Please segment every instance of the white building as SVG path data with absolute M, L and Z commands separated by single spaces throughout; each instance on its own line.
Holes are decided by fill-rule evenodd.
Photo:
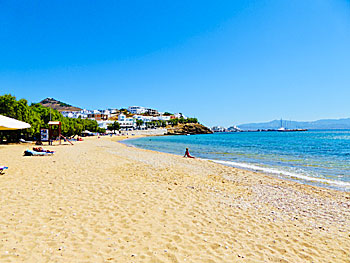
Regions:
M 228 128 L 227 130 L 230 132 L 241 132 L 242 130 L 238 127 L 234 125 L 234 126 Z
M 136 120 L 141 120 L 145 123 L 153 121 L 168 121 L 172 118 L 169 116 L 149 116 L 139 115 L 135 115 L 132 117 Z
M 156 116 L 152 117 L 152 120 L 167 121 L 168 121 L 172 118 L 169 116 L 159 115 L 161 116 Z
M 210 129 L 214 132 L 225 132 L 228 130 L 224 127 L 219 126 L 215 126 Z
M 128 106 L 128 111 L 133 114 L 144 114 L 154 116 L 159 114 L 159 112 L 158 111 L 154 109 L 148 108 L 137 106 L 130 106 L 129 108 Z
M 78 118 L 77 116 L 79 113 L 79 111 L 62 111 L 61 113 L 64 117 L 73 118 Z
M 176 118 L 182 118 L 186 119 L 188 118 L 181 113 L 175 113 L 174 116 Z
M 91 111 L 84 109 L 80 111 L 62 111 L 61 113 L 64 117 L 73 118 L 79 118 L 79 117 L 83 119 L 89 118 L 88 117 L 88 115 L 92 113 Z
M 147 112 L 147 108 L 138 106 L 130 106 L 129 108 L 128 106 L 128 111 L 133 114 L 142 114 Z
M 126 130 L 130 130 L 135 129 L 136 125 L 136 120 L 134 118 L 130 117 L 129 118 L 124 114 L 120 114 L 118 117 L 118 122 L 120 125 L 121 129 Z
M 106 120 L 108 121 L 97 121 L 99 127 L 103 129 L 106 129 L 107 131 L 108 125 L 109 125 L 113 123 L 114 123 L 114 121 L 110 121 Z
M 80 111 L 81 118 L 87 118 L 89 114 L 93 113 L 92 112 L 92 111 L 84 109 Z
M 119 114 L 117 122 L 120 124 L 120 129 L 123 130 L 134 130 L 136 127 L 136 120 L 135 120 L 132 118 L 125 117 L 127 116 L 123 114 Z M 107 130 L 109 125 L 115 122 L 114 120 L 98 120 L 97 122 L 99 127 Z

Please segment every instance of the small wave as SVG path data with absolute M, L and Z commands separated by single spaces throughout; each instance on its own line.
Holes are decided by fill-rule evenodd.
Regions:
M 345 135 L 341 136 L 332 136 L 331 138 L 331 136 L 326 139 L 341 140 L 350 140 L 350 136 L 348 135 Z
M 262 167 L 255 165 L 251 164 L 243 163 L 228 161 L 214 160 L 210 160 L 217 163 L 244 169 L 250 170 L 259 171 L 270 174 L 281 175 L 287 176 L 293 179 L 295 179 L 295 178 L 304 180 L 312 182 L 318 182 L 320 183 L 332 185 L 340 187 L 350 188 L 350 183 L 348 182 L 339 181 L 326 179 L 318 178 L 305 175 L 286 171 L 278 170 L 278 169 Z

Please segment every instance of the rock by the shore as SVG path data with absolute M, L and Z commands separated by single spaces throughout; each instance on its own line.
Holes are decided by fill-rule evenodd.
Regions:
M 189 124 L 178 124 L 178 125 L 173 127 L 171 126 L 167 127 L 167 135 L 176 135 L 195 134 L 209 134 L 213 133 L 210 129 L 205 126 L 201 124 L 187 123 Z

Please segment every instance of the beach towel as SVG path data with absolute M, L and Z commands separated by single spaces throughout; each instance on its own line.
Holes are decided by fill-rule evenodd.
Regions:
M 30 150 L 26 150 L 24 153 L 25 156 L 45 156 L 49 155 L 49 153 L 46 152 L 38 152 Z M 50 155 L 51 154 L 52 154 L 51 152 Z
M 8 167 L 2 166 L 0 166 L 0 174 L 3 174 L 4 172 L 4 170 L 8 169 Z
M 18 140 L 22 143 L 30 143 L 32 142 L 26 141 L 25 140 L 21 138 L 21 139 Z
M 52 154 L 56 152 L 54 151 L 47 150 L 41 147 L 33 147 L 33 151 L 37 152 L 41 152 L 52 153 Z

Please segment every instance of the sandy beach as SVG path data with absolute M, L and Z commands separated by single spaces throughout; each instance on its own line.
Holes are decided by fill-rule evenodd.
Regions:
M 309 186 L 275 178 L 262 174 L 241 170 L 198 159 L 186 159 L 179 156 L 129 147 L 107 138 L 89 138 L 72 146 L 68 145 L 45 147 L 56 151 L 55 156 L 41 157 L 24 157 L 23 152 L 29 145 L 12 145 L 0 146 L 0 165 L 10 166 L 5 174 L 0 176 L 0 203 L 1 207 L 0 222 L 0 262 L 350 262 L 350 193 Z

